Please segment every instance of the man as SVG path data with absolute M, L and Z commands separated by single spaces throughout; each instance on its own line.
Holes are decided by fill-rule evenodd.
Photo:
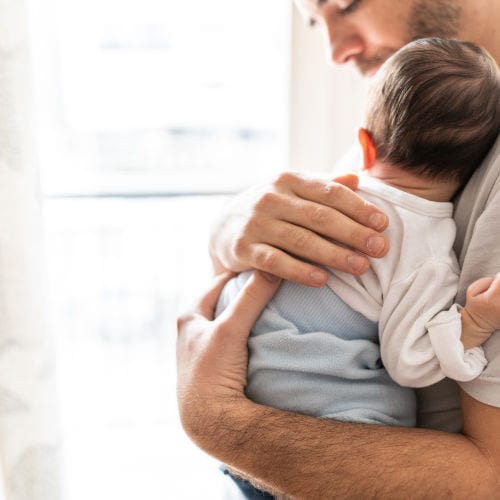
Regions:
M 256 317 L 279 285 L 279 279 L 257 272 L 232 307 L 213 322 L 213 309 L 226 277 L 219 278 L 211 291 L 199 303 L 196 309 L 179 321 L 178 361 L 179 373 L 178 395 L 181 418 L 188 434 L 203 449 L 268 490 L 300 498 L 495 498 L 500 490 L 500 337 L 497 332 L 485 346 L 489 367 L 480 379 L 459 389 L 463 415 L 463 434 L 453 433 L 458 431 L 456 388 L 448 381 L 419 393 L 419 425 L 441 430 L 406 429 L 321 420 L 272 409 L 252 403 L 243 394 L 246 371 L 246 337 Z M 388 251 L 388 242 L 380 233 L 388 223 L 384 214 L 359 199 L 349 188 L 357 187 L 352 177 L 341 179 L 346 185 L 285 173 L 257 198 L 254 192 L 240 196 L 215 228 L 210 250 L 217 270 L 238 271 L 252 267 L 312 286 L 323 286 L 327 275 L 319 268 L 301 259 L 359 274 L 367 270 L 368 262 L 363 254 L 381 258 Z M 352 62 L 365 74 L 372 74 L 388 56 L 410 39 L 433 35 L 466 39 L 484 46 L 500 63 L 500 34 L 496 31 L 500 16 L 500 3 L 496 0 L 309 0 L 303 4 L 312 20 L 327 30 L 333 60 L 340 64 Z M 463 301 L 465 287 L 478 276 L 500 271 L 500 229 L 497 215 L 500 208 L 500 144 L 498 140 L 488 159 L 470 182 L 455 206 L 458 229 L 456 252 L 463 267 L 458 302 Z

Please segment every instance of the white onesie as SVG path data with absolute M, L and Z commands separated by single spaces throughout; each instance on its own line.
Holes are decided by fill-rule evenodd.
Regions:
M 412 387 L 423 387 L 431 385 L 446 377 L 461 381 L 472 380 L 480 374 L 486 365 L 486 359 L 481 346 L 464 351 L 461 341 L 461 321 L 458 305 L 452 305 L 457 292 L 459 269 L 456 258 L 452 250 L 457 228 L 452 218 L 453 206 L 452 202 L 436 202 L 424 199 L 392 187 L 366 175 L 361 175 L 359 194 L 377 206 L 387 214 L 390 222 L 385 233 L 392 247 L 383 259 L 371 259 L 371 269 L 361 276 L 354 276 L 331 269 L 328 284 L 343 301 L 372 321 L 378 322 L 382 362 L 390 375 L 400 385 Z

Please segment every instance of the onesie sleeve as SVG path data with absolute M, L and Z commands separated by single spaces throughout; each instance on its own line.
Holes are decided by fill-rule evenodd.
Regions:
M 480 374 L 486 365 L 486 359 L 480 346 L 465 351 L 461 342 L 461 319 L 458 307 L 452 304 L 457 290 L 458 276 L 450 266 L 445 263 L 428 261 L 405 279 L 391 285 L 383 303 L 379 324 L 379 331 L 382 361 L 391 377 L 402 386 L 417 387 L 429 386 L 447 377 L 460 381 L 472 380 Z

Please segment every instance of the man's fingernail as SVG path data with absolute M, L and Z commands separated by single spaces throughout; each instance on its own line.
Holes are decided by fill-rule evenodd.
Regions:
M 369 218 L 369 226 L 377 230 L 384 228 L 387 222 L 387 217 L 383 214 L 382 214 L 378 212 L 372 214 Z
M 383 251 L 385 247 L 385 241 L 383 237 L 379 236 L 371 236 L 367 241 L 367 247 L 370 252 L 376 255 L 377 255 Z
M 317 284 L 324 284 L 327 280 L 327 274 L 320 271 L 315 271 L 317 270 L 310 272 L 310 277 L 313 282 Z
M 366 262 L 367 262 L 366 258 L 356 255 L 349 255 L 347 258 L 347 262 L 350 267 L 355 271 L 357 272 L 361 271 L 365 266 L 366 268 Z

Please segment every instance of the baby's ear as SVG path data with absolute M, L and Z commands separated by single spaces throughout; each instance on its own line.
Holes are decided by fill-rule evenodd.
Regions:
M 358 131 L 358 139 L 362 149 L 363 155 L 363 170 L 368 170 L 372 167 L 375 162 L 377 155 L 377 150 L 371 134 L 365 128 L 360 128 Z

